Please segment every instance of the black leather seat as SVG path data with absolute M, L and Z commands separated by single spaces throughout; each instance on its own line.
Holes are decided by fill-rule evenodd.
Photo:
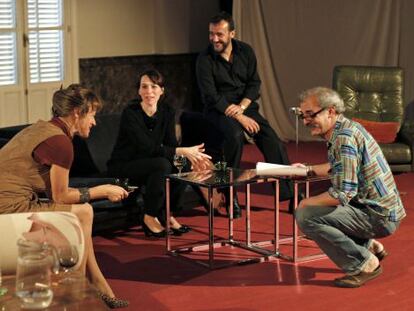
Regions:
M 413 155 L 414 153 L 414 131 L 413 120 L 404 117 L 404 111 L 405 107 L 403 94 L 404 76 L 403 70 L 398 67 L 351 66 L 335 66 L 333 76 L 333 87 L 342 97 L 345 103 L 346 110 L 345 115 L 349 118 L 357 118 L 370 121 L 385 122 L 398 122 L 400 125 L 400 129 L 394 142 L 390 143 L 380 143 L 380 146 L 393 172 L 414 171 Z
M 75 157 L 71 171 L 70 186 L 75 188 L 84 187 L 91 187 L 102 184 L 115 183 L 115 178 L 108 177 L 106 163 L 110 157 L 118 135 L 120 120 L 120 114 L 100 114 L 96 116 L 96 125 L 91 131 L 88 139 L 81 139 L 75 135 L 74 142 Z M 113 203 L 108 200 L 98 200 L 90 202 L 94 210 L 94 216 L 93 233 L 97 233 L 139 225 L 143 206 L 142 197 L 138 190 L 131 194 L 128 199 L 121 202 Z

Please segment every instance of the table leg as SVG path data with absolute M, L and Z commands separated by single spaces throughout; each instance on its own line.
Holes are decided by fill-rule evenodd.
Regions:
M 293 261 L 295 262 L 297 261 L 298 251 L 298 229 L 294 214 L 292 215 L 293 227 Z M 298 183 L 295 182 L 294 185 L 294 210 L 296 210 L 298 203 L 299 187 Z
M 170 236 L 168 233 L 170 229 L 170 220 L 169 222 L 170 216 L 170 180 L 167 176 L 166 181 L 166 233 L 167 231 L 166 238 L 166 243 L 167 251 L 171 251 L 171 245 Z
M 234 190 L 233 186 L 230 186 L 229 189 L 230 193 L 229 198 L 230 196 L 229 211 L 229 217 L 228 215 L 229 221 L 229 240 L 232 241 L 233 241 L 233 213 L 234 201 L 234 197 L 233 190 Z
M 279 234 L 280 214 L 280 205 L 279 198 L 280 194 L 279 183 L 279 179 L 276 179 L 274 183 L 275 188 L 274 203 L 274 250 L 275 254 L 279 255 L 280 250 L 279 241 Z
M 209 229 L 209 267 L 210 269 L 214 269 L 214 208 L 213 195 L 213 191 L 209 186 L 208 190 L 208 194 L 209 210 L 208 216 L 209 224 L 208 223 Z
M 245 194 L 246 192 L 246 244 L 249 246 L 251 246 L 251 229 L 250 220 L 251 212 L 250 207 L 251 207 L 250 188 L 250 184 L 247 184 Z

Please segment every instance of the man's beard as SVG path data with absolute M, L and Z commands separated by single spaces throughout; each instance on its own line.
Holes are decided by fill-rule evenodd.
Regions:
M 212 41 L 211 43 L 213 46 L 215 52 L 218 53 L 223 53 L 226 49 L 230 43 L 230 41 L 225 42 L 221 41 L 217 42 L 221 44 L 221 48 L 218 49 L 217 50 L 215 45 Z

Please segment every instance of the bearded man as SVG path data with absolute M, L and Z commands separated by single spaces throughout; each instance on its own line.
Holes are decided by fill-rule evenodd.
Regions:
M 233 19 L 228 13 L 222 12 L 210 18 L 209 29 L 209 38 L 210 44 L 207 49 L 198 56 L 196 71 L 198 83 L 204 107 L 204 116 L 222 133 L 224 157 L 230 167 L 239 168 L 244 144 L 245 133 L 252 137 L 258 147 L 263 154 L 266 162 L 282 164 L 289 164 L 285 147 L 267 121 L 259 112 L 258 100 L 261 82 L 257 70 L 257 62 L 255 54 L 251 46 L 241 41 L 235 39 L 235 28 Z M 280 182 L 280 200 L 292 199 L 292 185 L 285 181 Z M 236 219 L 241 216 L 241 211 L 235 195 L 233 215 Z M 227 197 L 227 206 L 229 193 L 225 193 Z M 293 205 L 289 204 L 291 210 Z

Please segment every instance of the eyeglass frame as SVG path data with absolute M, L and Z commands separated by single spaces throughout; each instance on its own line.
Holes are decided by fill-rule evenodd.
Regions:
M 325 107 L 326 108 L 322 108 L 319 110 L 310 114 L 305 115 L 302 111 L 302 113 L 298 115 L 301 120 L 310 119 L 312 120 L 316 118 L 318 114 L 319 114 L 327 108 Z

